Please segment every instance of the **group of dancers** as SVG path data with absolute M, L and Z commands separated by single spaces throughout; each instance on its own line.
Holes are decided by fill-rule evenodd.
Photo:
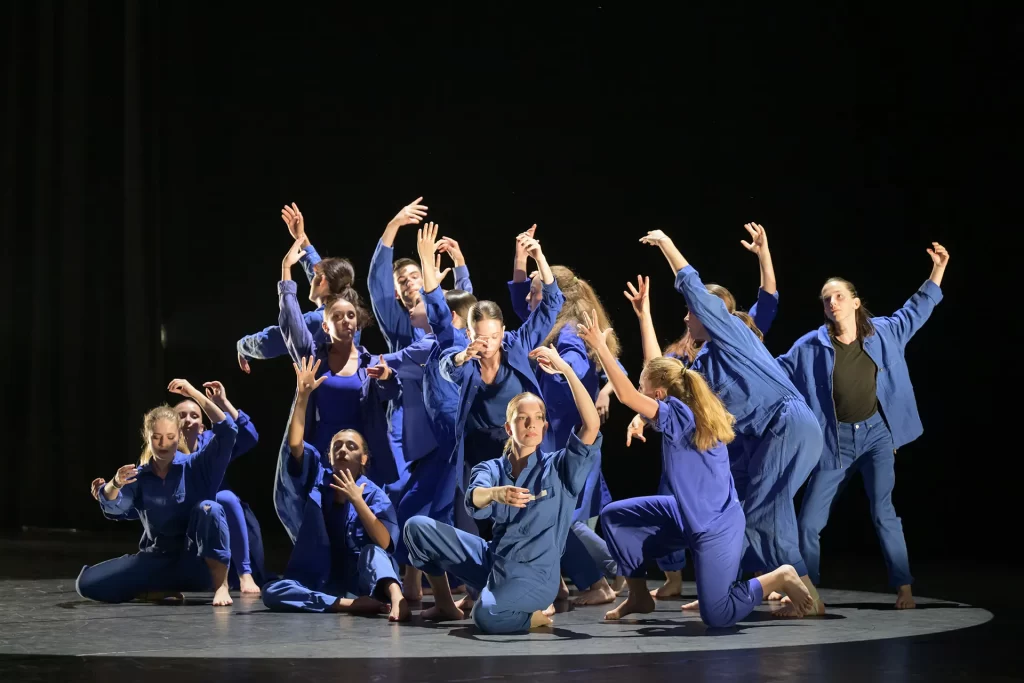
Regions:
M 948 251 L 932 242 L 930 277 L 892 317 L 873 317 L 850 282 L 831 277 L 819 291 L 826 321 L 777 359 L 762 344 L 777 312 L 778 293 L 765 229 L 751 222 L 743 247 L 757 256 L 762 280 L 755 305 L 744 313 L 726 288 L 705 283 L 668 235 L 655 229 L 639 239 L 663 252 L 687 309 L 685 334 L 662 353 L 650 313 L 649 277 L 638 277 L 625 291 L 640 324 L 644 364 L 635 386 L 619 362 L 619 342 L 592 286 L 568 268 L 550 265 L 533 227 L 517 236 L 509 295 L 519 328 L 508 330 L 500 304 L 476 298 L 460 245 L 429 221 L 420 197 L 389 221 L 369 264 L 370 311 L 356 290 L 354 266 L 346 258 L 321 258 L 310 243 L 298 206 L 285 206 L 281 215 L 294 241 L 281 263 L 278 324 L 237 342 L 238 363 L 248 373 L 251 361 L 290 355 L 297 383 L 275 474 L 274 507 L 294 546 L 283 576 L 273 576 L 263 567 L 261 529 L 253 513 L 224 483 L 228 465 L 255 445 L 259 437 L 248 415 L 233 406 L 222 383 L 173 380 L 168 387 L 182 402 L 153 408 L 143 418 L 144 450 L 137 461 L 90 485 L 105 517 L 143 522 L 139 552 L 83 568 L 75 585 L 81 597 L 104 602 L 181 599 L 181 591 L 214 591 L 213 605 L 231 605 L 231 590 L 260 596 L 269 610 L 384 614 L 403 622 L 428 590 L 435 602 L 420 618 L 441 621 L 471 618 L 483 633 L 511 633 L 551 624 L 556 600 L 569 598 L 566 576 L 577 588 L 576 605 L 612 603 L 625 585 L 629 595 L 604 616 L 608 621 L 655 610 L 655 600 L 679 596 L 688 552 L 696 578 L 697 600 L 684 605 L 711 627 L 732 626 L 765 600 L 781 601 L 774 615 L 795 618 L 825 614 L 819 593 L 819 538 L 837 494 L 861 471 L 898 609 L 914 607 L 906 541 L 892 502 L 895 451 L 923 433 L 904 355 L 906 344 L 939 304 Z M 661 433 L 662 476 L 655 495 L 613 502 L 601 472 L 602 426 L 612 396 L 637 414 L 626 431 L 627 448 L 649 427 Z M 403 226 L 415 225 L 418 260 L 394 257 L 394 244 Z M 360 344 L 360 331 L 375 320 L 387 342 L 387 353 L 371 352 Z M 292 271 L 296 263 L 304 268 L 315 310 L 303 314 Z M 654 560 L 667 576 L 664 586 L 650 592 L 645 567 Z M 442 254 L 453 261 L 455 288 L 443 290 Z M 806 482 L 798 518 L 793 499 Z

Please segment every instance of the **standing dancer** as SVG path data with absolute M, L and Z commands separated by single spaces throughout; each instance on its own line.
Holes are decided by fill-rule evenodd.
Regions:
M 744 544 L 745 519 L 733 484 L 726 444 L 734 439 L 732 416 L 698 373 L 688 369 L 677 359 L 658 357 L 646 361 L 638 392 L 617 366 L 607 343 L 610 331 L 599 327 L 596 314 L 585 316 L 580 331 L 589 346 L 599 354 L 618 399 L 662 432 L 662 461 L 669 494 L 617 501 L 607 506 L 600 517 L 610 548 L 629 585 L 629 597 L 605 616 L 613 621 L 635 612 L 647 613 L 655 610 L 655 602 L 646 585 L 645 555 L 658 557 L 687 548 L 693 553 L 701 618 L 710 627 L 732 626 L 761 603 L 764 591 L 782 588 L 793 591 L 794 602 L 802 609 L 813 608 L 813 600 L 793 567 L 786 564 L 761 577 L 745 581 L 736 580 Z
M 340 293 L 352 287 L 355 277 L 354 269 L 348 259 L 334 257 L 322 259 L 311 244 L 305 231 L 304 218 L 296 204 L 283 207 L 281 216 L 294 240 L 300 240 L 299 245 L 304 252 L 299 261 L 310 283 L 309 300 L 318 306 L 314 311 L 302 314 L 309 333 L 315 336 L 322 335 L 323 303 L 327 296 Z M 255 359 L 266 359 L 289 355 L 280 326 L 274 325 L 254 334 L 242 338 L 236 344 L 239 367 L 247 374 L 251 372 L 249 361 Z M 355 335 L 355 344 L 360 344 L 360 334 L 358 330 Z
M 742 457 L 732 463 L 732 473 L 746 519 L 746 546 L 742 564 L 745 569 L 754 572 L 769 572 L 784 565 L 793 565 L 816 602 L 809 612 L 797 604 L 785 605 L 784 616 L 823 615 L 824 609 L 799 550 L 799 536 L 793 498 L 820 458 L 822 438 L 817 420 L 799 393 L 747 323 L 730 312 L 722 298 L 709 291 L 670 239 L 660 229 L 649 233 L 639 241 L 660 247 L 676 277 L 676 289 L 685 297 L 689 310 L 684 320 L 695 341 L 704 343 L 693 364 L 735 417 L 737 440 L 744 440 L 741 449 Z
M 471 614 L 476 626 L 486 633 L 508 633 L 551 624 L 552 603 L 558 591 L 560 560 L 576 503 L 592 465 L 590 461 L 601 442 L 600 419 L 590 395 L 570 367 L 551 347 L 539 347 L 529 355 L 550 370 L 565 374 L 571 385 L 583 425 L 572 435 L 564 448 L 553 453 L 540 450 L 547 428 L 544 402 L 532 393 L 520 393 L 507 406 L 505 428 L 509 439 L 503 456 L 474 466 L 464 502 L 476 518 L 490 518 L 494 521 L 492 542 L 423 516 L 412 517 L 403 530 L 411 562 L 428 574 L 436 605 L 423 613 L 424 619 L 459 620 L 466 615 L 453 601 L 444 572 L 455 574 L 481 595 Z
M 190 398 L 202 407 L 211 420 L 213 437 L 207 447 L 194 454 L 180 453 L 181 429 L 177 414 L 168 406 L 155 407 L 145 415 L 142 429 L 145 446 L 137 465 L 124 465 L 99 490 L 99 505 L 105 516 L 112 519 L 141 519 L 145 538 L 137 554 L 124 556 L 83 568 L 76 581 L 76 590 L 83 598 L 110 603 L 126 602 L 149 592 L 169 593 L 214 590 L 213 606 L 232 605 L 227 582 L 230 559 L 230 534 L 223 506 L 214 500 L 230 460 L 237 433 L 237 425 L 215 403 L 185 380 L 175 379 L 168 385 L 168 391 Z
M 311 394 L 328 379 L 325 375 L 318 376 L 319 359 L 303 358 L 294 365 L 297 383 L 295 404 L 280 457 L 288 459 L 287 467 L 308 482 L 304 497 L 290 504 L 303 509 L 303 521 L 283 578 L 265 586 L 263 602 L 272 611 L 342 612 L 373 614 L 388 612 L 390 621 L 405 621 L 411 614 L 402 593 L 395 562 L 390 554 L 399 531 L 393 506 L 384 491 L 366 477 L 364 471 L 369 455 L 366 442 L 358 432 L 347 428 L 332 436 L 328 456 L 330 467 L 322 465 L 321 453 L 304 440 L 306 407 Z
M 833 502 L 858 471 L 862 473 L 872 518 L 882 548 L 891 587 L 897 590 L 896 609 L 914 608 L 907 548 L 900 518 L 896 515 L 893 502 L 895 451 L 924 433 L 905 358 L 905 345 L 927 320 L 943 296 L 940 287 L 949 256 L 942 244 L 934 243 L 927 251 L 933 263 L 930 276 L 904 306 L 889 317 L 872 317 L 861 301 L 853 284 L 841 278 L 830 278 L 820 291 L 827 323 L 800 338 L 779 361 L 824 427 L 824 446 L 820 460 L 810 478 L 802 500 L 800 515 L 800 549 L 814 583 L 820 580 L 820 534 L 827 523 Z

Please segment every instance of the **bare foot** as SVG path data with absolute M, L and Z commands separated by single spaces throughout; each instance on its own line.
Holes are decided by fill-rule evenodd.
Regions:
M 549 609 L 552 615 L 554 611 L 553 605 L 547 609 L 535 611 L 531 616 L 530 629 L 549 626 L 553 625 L 553 621 L 548 614 Z
M 255 583 L 251 574 L 243 574 L 239 577 L 240 585 L 240 591 L 242 595 L 253 595 L 257 596 L 261 593 L 260 589 Z
M 792 602 L 785 602 L 780 608 L 771 611 L 771 617 L 778 618 L 797 619 L 802 618 L 805 616 L 802 610 L 793 605 Z
M 631 592 L 627 598 L 612 610 L 608 611 L 605 616 L 605 620 L 618 620 L 631 613 L 649 613 L 655 611 L 656 606 L 654 598 L 649 592 L 641 592 L 639 593 Z
M 681 608 L 681 610 L 688 611 L 699 611 L 699 600 L 697 600 L 684 604 Z
M 421 612 L 420 615 L 421 619 L 429 621 L 458 621 L 466 618 L 464 611 L 457 606 L 440 607 L 435 604 L 434 606 Z
M 682 571 L 666 571 L 666 580 L 664 584 L 656 590 L 650 591 L 651 597 L 659 600 L 674 597 L 681 596 L 682 592 Z
M 213 598 L 213 606 L 228 606 L 233 604 L 233 601 L 229 593 L 227 585 L 222 585 L 217 589 Z
M 408 621 L 411 615 L 411 611 L 408 602 L 403 596 L 397 603 L 392 602 L 390 611 L 388 617 L 389 622 L 401 622 Z
M 354 599 L 344 598 L 340 598 L 337 603 L 333 606 L 333 611 L 363 614 L 375 614 L 386 613 L 389 611 L 386 605 L 382 602 L 369 596 L 360 596 Z
M 543 614 L 550 617 L 556 613 L 556 607 L 552 604 L 540 612 Z
M 616 576 L 612 582 L 609 583 L 612 589 L 617 595 L 624 589 L 626 582 L 625 577 L 621 576 Z
M 564 600 L 568 599 L 569 595 L 569 590 L 566 583 L 565 584 L 564 578 L 560 578 L 560 584 L 556 598 L 556 600 Z
M 779 601 L 783 600 L 784 596 L 780 593 L 776 591 L 772 591 L 765 599 L 769 601 Z
M 913 598 L 910 585 L 904 585 L 899 587 L 895 606 L 897 610 L 908 609 L 913 609 L 916 607 L 916 603 Z
M 784 593 L 789 602 L 788 604 L 795 607 L 802 615 L 818 615 L 815 599 L 811 594 L 806 585 L 791 565 L 784 565 L 776 570 L 783 584 L 780 593 Z M 820 614 L 824 614 L 824 606 L 822 602 Z
M 424 594 L 426 594 L 428 589 L 424 589 L 418 585 L 414 587 L 414 586 L 405 582 L 403 589 L 403 597 L 410 602 L 421 602 Z
M 466 614 L 470 613 L 475 603 L 474 598 L 467 594 L 464 597 L 457 601 L 455 601 L 455 605 Z
M 589 589 L 578 594 L 573 601 L 573 605 L 580 606 L 606 604 L 614 601 L 616 593 L 603 577 L 600 581 Z

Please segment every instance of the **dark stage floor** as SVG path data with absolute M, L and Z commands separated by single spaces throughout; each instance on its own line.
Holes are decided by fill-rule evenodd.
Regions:
M 891 595 L 877 592 L 881 562 L 863 561 L 864 570 L 851 563 L 827 570 L 844 589 L 822 590 L 831 614 L 825 619 L 788 621 L 772 620 L 765 605 L 732 630 L 707 631 L 697 616 L 679 612 L 680 602 L 660 602 L 658 611 L 617 624 L 601 623 L 606 606 L 560 610 L 554 628 L 521 636 L 484 636 L 469 623 L 391 625 L 383 619 L 299 614 L 269 614 L 258 599 L 236 598 L 233 607 L 212 609 L 209 595 L 193 594 L 185 606 L 103 605 L 80 600 L 73 587 L 79 566 L 132 550 L 130 543 L 82 535 L 25 534 L 0 540 L 0 681 L 107 679 L 159 681 L 199 676 L 203 680 L 291 680 L 305 679 L 398 681 L 552 680 L 567 681 L 671 680 L 944 681 L 991 681 L 1024 680 L 1016 614 L 1024 600 L 995 590 L 1016 585 L 1008 569 L 954 569 L 918 564 L 918 610 L 897 613 Z M 271 566 L 276 568 L 279 549 L 271 549 Z

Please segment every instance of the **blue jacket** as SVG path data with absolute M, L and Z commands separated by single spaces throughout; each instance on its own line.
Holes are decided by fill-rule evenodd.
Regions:
M 526 321 L 518 330 L 505 332 L 502 343 L 502 362 L 506 362 L 516 374 L 524 389 L 542 397 L 542 392 L 527 354 L 541 343 L 553 325 L 564 302 L 564 298 L 555 281 L 548 285 L 544 285 L 542 300 Z M 440 371 L 443 378 L 459 387 L 459 402 L 455 422 L 456 443 L 454 453 L 457 476 L 462 480 L 464 457 L 463 444 L 466 420 L 473 405 L 477 392 L 482 385 L 478 361 L 469 361 L 460 366 L 455 365 L 454 358 L 461 350 L 453 347 L 440 356 Z M 553 435 L 549 429 L 539 450 L 554 451 Z
M 775 319 L 778 309 L 778 290 L 773 294 L 769 294 L 759 287 L 758 292 L 758 298 L 748 311 L 761 333 L 766 336 Z M 688 360 L 675 353 L 670 353 L 665 356 L 680 359 L 686 364 Z
M 423 402 L 437 444 L 448 453 L 453 453 L 456 446 L 456 417 L 458 412 L 460 387 L 445 379 L 441 374 L 440 359 L 444 352 L 454 348 L 456 353 L 465 349 L 469 343 L 467 331 L 453 327 L 451 313 L 441 288 L 428 293 L 423 292 L 426 312 L 435 339 L 435 343 L 423 367 Z
M 261 331 L 241 338 L 236 344 L 237 353 L 250 360 L 257 359 L 268 359 L 287 355 L 288 351 L 279 326 L 273 325 L 265 328 Z M 303 318 L 310 333 L 315 337 L 319 336 L 327 337 L 322 328 L 323 316 L 323 307 L 319 306 L 316 310 L 303 314 Z M 299 260 L 310 284 L 315 274 L 314 268 L 322 259 L 311 244 L 305 248 L 305 255 Z M 354 343 L 359 345 L 361 336 L 361 332 L 357 330 Z
M 763 344 L 744 322 L 730 313 L 721 299 L 707 291 L 696 270 L 688 264 L 677 273 L 675 287 L 685 298 L 690 311 L 701 321 L 709 337 L 695 359 L 692 367 L 703 375 L 713 391 L 719 395 L 728 411 L 736 417 L 735 432 L 746 437 L 760 437 L 773 417 L 786 401 L 802 399 L 798 391 Z
M 349 503 L 346 543 L 348 549 L 349 567 L 332 567 L 332 549 L 324 514 L 336 505 L 330 485 L 332 470 L 320 464 L 321 459 L 315 448 L 304 442 L 304 455 L 301 471 L 296 467 L 286 444 L 280 456 L 288 459 L 290 466 L 286 466 L 295 476 L 296 487 L 289 491 L 290 500 L 283 501 L 285 508 L 300 516 L 300 523 L 287 530 L 294 540 L 294 546 L 284 574 L 284 579 L 295 580 L 316 592 L 343 578 L 355 578 L 354 565 L 361 549 L 372 542 L 356 513 Z M 384 491 L 363 475 L 356 480 L 356 485 L 364 485 L 363 498 L 371 510 L 387 529 L 391 537 L 391 543 L 384 550 L 392 552 L 399 533 L 396 511 Z M 348 590 L 354 592 L 356 586 L 348 586 Z
M 927 279 L 904 306 L 889 317 L 876 317 L 871 319 L 876 332 L 863 340 L 864 350 L 877 367 L 876 392 L 882 412 L 892 434 L 895 449 L 917 439 L 924 432 L 905 358 L 905 345 L 929 317 L 943 296 L 941 288 Z M 822 469 L 841 469 L 838 442 L 838 425 L 832 393 L 832 379 L 835 357 L 827 326 L 823 326 L 802 336 L 787 353 L 777 359 L 817 417 L 823 433 L 824 447 L 820 463 Z
M 365 348 L 360 346 L 358 375 L 362 385 L 360 405 L 364 436 L 371 453 L 371 458 L 367 476 L 380 486 L 396 480 L 405 463 L 395 463 L 387 432 L 386 402 L 400 397 L 400 382 L 395 372 L 386 382 L 373 379 L 366 374 L 366 368 L 374 364 L 374 357 Z M 296 286 L 294 281 L 280 281 L 278 286 L 280 315 L 279 322 L 289 354 L 297 364 L 302 357 L 315 357 L 321 360 L 318 377 L 329 373 L 329 338 L 320 343 L 308 331 L 303 322 L 296 296 Z M 316 431 L 316 392 L 314 391 L 308 400 L 305 428 L 305 441 L 314 442 Z

